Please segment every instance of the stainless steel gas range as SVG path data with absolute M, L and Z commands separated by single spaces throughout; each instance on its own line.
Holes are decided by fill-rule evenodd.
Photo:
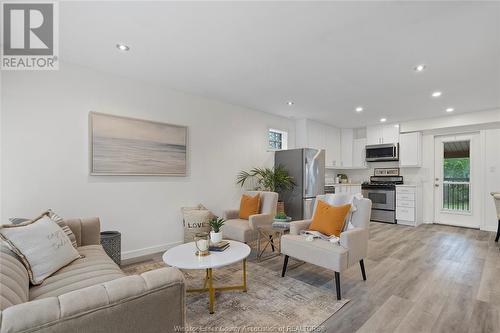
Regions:
M 363 197 L 370 199 L 372 202 L 372 209 L 371 220 L 373 221 L 389 223 L 396 223 L 395 213 L 396 207 L 396 184 L 403 184 L 403 176 L 370 176 L 370 183 L 362 183 L 362 191 Z

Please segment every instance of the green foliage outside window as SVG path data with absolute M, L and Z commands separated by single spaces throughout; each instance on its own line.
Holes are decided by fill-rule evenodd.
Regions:
M 470 178 L 470 158 L 445 158 L 444 161 L 444 181 L 459 181 L 468 182 Z

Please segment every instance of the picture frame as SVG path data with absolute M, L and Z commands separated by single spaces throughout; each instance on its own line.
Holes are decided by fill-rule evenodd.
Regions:
M 184 126 L 148 120 L 102 113 L 91 111 L 89 115 L 89 135 L 90 175 L 154 176 L 187 176 L 188 162 L 188 127 Z

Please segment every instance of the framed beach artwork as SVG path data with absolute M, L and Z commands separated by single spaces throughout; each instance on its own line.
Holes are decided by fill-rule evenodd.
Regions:
M 89 116 L 90 138 L 91 175 L 148 175 L 187 176 L 187 127 L 151 121 L 91 112 Z

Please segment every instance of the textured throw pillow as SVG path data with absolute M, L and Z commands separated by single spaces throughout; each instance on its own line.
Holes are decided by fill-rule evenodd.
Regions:
M 43 216 L 34 221 L 16 225 L 9 224 L 0 226 L 0 238 L 6 242 L 14 253 L 19 256 L 23 264 L 27 269 L 30 280 L 33 285 L 38 285 L 42 283 L 44 279 L 48 277 L 61 268 L 81 257 L 72 245 L 70 240 L 61 227 L 47 216 Z
M 50 209 L 34 219 L 20 218 L 19 217 L 9 218 L 9 222 L 16 225 L 24 223 L 31 221 L 35 221 L 43 217 L 43 216 L 47 216 L 52 220 L 58 224 L 63 230 L 69 238 L 72 244 L 75 249 L 77 248 L 77 244 L 76 237 L 72 231 L 67 225 L 64 221 L 63 218 L 58 215 Z
M 332 206 L 323 201 L 319 200 L 317 204 L 316 210 L 313 217 L 309 230 L 317 231 L 328 236 L 334 235 L 338 238 L 343 230 L 347 214 L 348 214 L 351 208 L 350 204 L 339 206 Z
M 203 232 L 210 232 L 209 221 L 215 216 L 212 212 L 206 209 L 203 205 L 199 204 L 198 206 L 194 207 L 185 207 L 181 208 L 183 216 L 184 228 L 184 243 L 192 242 L 196 233 Z
M 258 194 L 252 197 L 252 196 L 247 195 L 243 194 L 241 198 L 240 204 L 239 217 L 241 219 L 249 219 L 250 216 L 253 215 L 259 214 L 260 210 L 260 195 Z

